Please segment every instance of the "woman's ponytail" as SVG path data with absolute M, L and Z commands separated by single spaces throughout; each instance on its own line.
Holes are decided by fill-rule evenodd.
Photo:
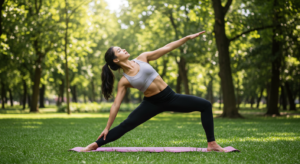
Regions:
M 110 69 L 109 68 L 107 64 L 105 64 L 102 68 L 102 75 L 101 73 L 102 81 L 102 93 L 103 93 L 106 100 L 108 100 L 108 98 L 110 98 L 113 88 L 114 79 L 114 75 Z
M 102 87 L 102 92 L 106 100 L 108 100 L 111 96 L 113 89 L 114 79 L 114 75 L 112 71 L 110 70 L 116 70 L 120 69 L 120 66 L 114 63 L 113 61 L 116 57 L 114 54 L 113 47 L 110 47 L 105 54 L 105 59 L 107 63 L 102 67 L 102 72 L 101 76 L 102 80 L 102 84 L 101 89 Z M 110 69 L 109 67 L 110 65 Z

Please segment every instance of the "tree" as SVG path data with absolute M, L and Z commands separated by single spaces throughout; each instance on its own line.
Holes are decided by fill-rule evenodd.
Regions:
M 272 27 L 274 27 L 271 25 L 253 28 L 245 31 L 237 35 L 232 37 L 229 39 L 226 34 L 225 31 L 225 22 L 226 24 L 225 18 L 226 14 L 231 6 L 232 0 L 228 0 L 225 6 L 222 6 L 221 1 L 222 0 L 212 0 L 212 2 L 215 14 L 215 20 L 214 29 L 216 41 L 217 49 L 218 47 L 219 57 L 219 61 L 220 73 L 222 92 L 224 96 L 223 95 L 224 105 L 222 116 L 220 117 L 239 118 L 243 117 L 238 113 L 236 106 L 235 94 L 233 85 L 232 74 L 230 63 L 229 49 L 230 43 L 230 42 L 235 40 L 241 36 L 249 33 L 253 31 L 265 29 Z

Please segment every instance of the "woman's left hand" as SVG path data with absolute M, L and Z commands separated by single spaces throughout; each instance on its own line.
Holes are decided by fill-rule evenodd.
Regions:
M 205 31 L 201 31 L 201 32 L 194 34 L 186 36 L 190 39 L 193 39 L 204 33 L 205 33 Z

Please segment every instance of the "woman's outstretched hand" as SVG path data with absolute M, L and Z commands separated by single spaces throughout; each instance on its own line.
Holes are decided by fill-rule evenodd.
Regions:
M 186 36 L 190 39 L 193 39 L 204 33 L 205 33 L 205 31 L 201 31 L 201 32 L 194 34 L 193 34 Z
M 106 135 L 107 135 L 109 130 L 105 128 L 101 134 L 98 138 L 97 140 L 99 140 L 103 135 L 104 137 L 104 141 L 106 139 Z

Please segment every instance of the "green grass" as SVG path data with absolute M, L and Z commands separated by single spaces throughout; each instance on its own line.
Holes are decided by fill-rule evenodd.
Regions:
M 230 119 L 214 118 L 215 136 L 217 143 L 223 147 L 232 146 L 240 150 L 240 153 L 225 153 L 211 152 L 207 153 L 199 152 L 172 153 L 166 152 L 157 153 L 141 152 L 124 153 L 116 152 L 98 152 L 80 153 L 67 150 L 77 146 L 83 147 L 95 141 L 105 127 L 108 119 L 109 113 L 74 113 L 69 116 L 63 113 L 45 113 L 33 114 L 27 113 L 19 114 L 17 113 L 13 114 L 0 114 L 0 163 L 173 163 L 272 163 L 299 163 L 300 131 L 300 116 L 296 115 L 273 117 L 254 116 L 248 113 L 244 115 L 247 119 Z M 175 113 L 165 112 L 160 114 L 129 132 L 119 139 L 102 147 L 203 147 L 207 147 L 206 137 L 200 121 L 200 112 L 186 113 Z M 112 128 L 120 123 L 128 116 L 130 112 L 119 112 Z

